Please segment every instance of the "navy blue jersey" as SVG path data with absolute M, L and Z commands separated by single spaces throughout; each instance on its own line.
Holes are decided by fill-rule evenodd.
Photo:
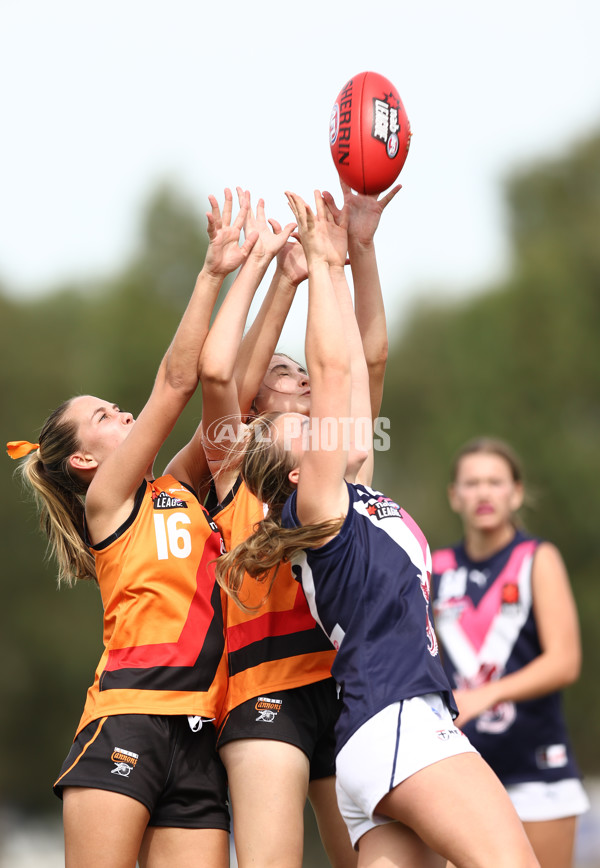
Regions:
M 437 634 L 441 645 L 444 666 L 453 688 L 471 688 L 519 670 L 538 656 L 541 651 L 532 605 L 531 573 L 534 556 L 540 541 L 518 530 L 510 544 L 485 561 L 475 562 L 469 559 L 462 543 L 435 552 L 433 556 L 433 592 Z M 550 782 L 579 776 L 568 736 L 558 691 L 545 696 L 519 703 L 502 702 L 463 726 L 465 733 L 505 784 L 538 781 Z
M 292 559 L 293 574 L 301 582 L 314 618 L 329 637 L 337 652 L 331 671 L 342 688 L 343 708 L 336 729 L 337 752 L 363 723 L 393 702 L 435 692 L 441 693 L 452 711 L 456 712 L 449 684 L 440 662 L 436 638 L 432 626 L 429 598 L 430 554 L 426 540 L 415 522 L 392 500 L 366 486 L 349 484 L 349 510 L 339 534 L 322 547 L 301 552 Z M 284 507 L 282 523 L 286 527 L 298 526 L 295 492 Z

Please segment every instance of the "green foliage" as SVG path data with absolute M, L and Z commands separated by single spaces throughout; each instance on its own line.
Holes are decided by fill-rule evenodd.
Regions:
M 600 654 L 594 631 L 600 619 L 600 541 L 595 528 L 600 474 L 600 355 L 596 347 L 600 324 L 600 248 L 595 241 L 600 225 L 600 136 L 582 144 L 570 155 L 515 176 L 508 184 L 514 259 L 508 279 L 459 303 L 423 302 L 412 311 L 392 343 L 382 415 L 390 418 L 391 451 L 377 453 L 377 483 L 396 496 L 423 526 L 433 547 L 451 542 L 461 531 L 445 500 L 451 455 L 465 440 L 477 434 L 494 434 L 508 439 L 522 455 L 537 499 L 536 509 L 524 515 L 528 527 L 558 544 L 569 567 L 581 615 L 585 659 L 582 679 L 565 696 L 571 729 L 582 767 L 589 773 L 600 771 L 591 721 L 600 715 L 595 676 Z M 0 384 L 4 400 L 3 439 L 35 439 L 45 416 L 67 396 L 78 393 L 99 394 L 138 414 L 147 397 L 160 360 L 170 342 L 203 261 L 206 245 L 205 220 L 175 191 L 164 187 L 152 198 L 145 213 L 139 248 L 120 272 L 108 280 L 70 286 L 32 301 L 16 302 L 0 294 L 0 329 L 5 363 L 0 368 Z M 55 812 L 58 807 L 50 787 L 67 752 L 101 649 L 101 605 L 97 589 L 91 585 L 58 591 L 33 509 L 12 477 L 14 466 L 7 458 L 1 464 L 4 575 L 0 635 L 2 711 L 0 715 L 0 791 L 12 806 Z M 163 453 L 172 454 L 188 439 L 200 416 L 200 399 L 192 401 Z M 157 470 L 167 462 L 160 453 Z

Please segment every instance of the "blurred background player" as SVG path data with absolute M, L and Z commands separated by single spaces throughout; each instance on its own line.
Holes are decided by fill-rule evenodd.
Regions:
M 464 537 L 458 544 L 433 553 L 433 587 L 435 620 L 445 668 L 452 685 L 459 712 L 458 723 L 505 784 L 543 868 L 568 868 L 572 865 L 577 815 L 588 809 L 588 801 L 580 781 L 563 714 L 560 690 L 577 680 L 582 662 L 577 612 L 564 562 L 554 545 L 533 537 L 521 528 L 516 514 L 524 501 L 523 477 L 519 460 L 509 445 L 494 438 L 480 438 L 463 445 L 454 460 L 449 491 L 450 506 L 462 521 Z

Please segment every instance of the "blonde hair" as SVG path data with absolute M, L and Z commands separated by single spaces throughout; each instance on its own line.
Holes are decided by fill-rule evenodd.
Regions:
M 292 528 L 283 528 L 281 524 L 282 512 L 287 499 L 295 489 L 289 478 L 289 473 L 296 467 L 292 454 L 283 448 L 274 433 L 273 423 L 281 414 L 266 414 L 255 419 L 248 427 L 248 437 L 241 463 L 241 476 L 249 491 L 261 502 L 268 506 L 268 512 L 265 518 L 256 525 L 252 535 L 216 560 L 216 577 L 219 584 L 244 611 L 254 611 L 262 605 L 270 593 L 280 563 L 288 562 L 296 552 L 322 545 L 328 538 L 336 534 L 342 526 L 344 518 L 337 518 L 315 524 Z M 258 605 L 253 607 L 246 605 L 240 597 L 245 574 L 268 586 L 265 595 Z
M 27 456 L 20 464 L 17 471 L 32 494 L 39 512 L 41 528 L 48 539 L 50 554 L 55 557 L 58 565 L 57 583 L 71 585 L 77 580 L 96 579 L 94 559 L 85 541 L 84 520 L 84 500 L 86 486 L 71 470 L 69 458 L 79 447 L 75 425 L 65 417 L 73 399 L 69 399 L 58 407 L 46 420 L 39 435 L 39 448 Z

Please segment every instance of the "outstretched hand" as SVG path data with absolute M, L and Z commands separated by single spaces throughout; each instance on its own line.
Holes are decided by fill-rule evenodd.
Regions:
M 401 188 L 399 184 L 394 187 L 379 200 L 377 194 L 365 194 L 355 193 L 345 182 L 340 179 L 344 202 L 343 207 L 339 210 L 331 193 L 323 190 L 323 197 L 338 225 L 345 214 L 349 242 L 355 242 L 359 244 L 368 244 L 372 242 L 383 211 L 396 195 Z
M 245 193 L 240 199 L 240 211 L 232 224 L 233 197 L 231 191 L 227 188 L 224 192 L 225 198 L 222 212 L 217 200 L 213 195 L 208 196 L 212 211 L 207 213 L 209 245 L 205 260 L 204 268 L 213 275 L 222 277 L 235 270 L 245 262 L 257 241 L 259 236 L 257 230 L 247 233 L 244 242 L 240 245 L 241 234 L 250 206 L 250 198 L 249 193 Z
M 244 221 L 244 233 L 246 238 L 251 237 L 254 232 L 258 234 L 257 240 L 252 250 L 252 257 L 259 259 L 264 259 L 270 262 L 283 248 L 296 227 L 295 223 L 287 224 L 283 229 L 279 223 L 271 218 L 267 221 L 265 213 L 265 204 L 262 198 L 258 200 L 255 214 L 252 208 L 250 200 L 250 193 L 238 187 L 237 192 L 241 210 L 246 200 L 248 204 Z
M 348 261 L 347 257 L 348 247 L 348 221 L 349 213 L 347 209 L 340 210 L 336 208 L 332 199 L 327 199 L 324 193 L 319 195 L 322 202 L 324 204 L 329 242 L 329 251 L 328 256 L 329 262 L 332 267 L 336 267 L 343 268 Z
M 331 208 L 325 198 L 320 191 L 316 189 L 315 194 L 316 211 L 314 215 L 309 207 L 300 197 L 295 194 L 286 193 L 290 206 L 294 210 L 293 202 L 303 210 L 304 225 L 301 231 L 299 223 L 297 236 L 305 248 L 310 241 L 307 237 L 307 232 L 316 231 L 317 226 L 326 260 L 330 266 L 343 268 L 347 261 L 347 247 L 348 243 L 347 226 L 347 212 Z M 308 228 L 307 221 L 315 221 L 315 226 Z M 308 260 L 308 251 L 306 255 Z
M 296 287 L 308 277 L 308 267 L 305 254 L 298 234 L 294 233 L 290 237 L 287 242 L 277 254 L 277 266 L 290 284 Z M 275 231 L 280 231 L 276 228 L 280 226 L 274 221 L 270 221 Z
M 326 205 L 320 192 L 315 190 L 315 213 L 299 195 L 286 191 L 286 196 L 291 209 L 296 219 L 298 236 L 303 248 L 309 268 L 313 264 L 319 260 L 328 263 L 331 252 L 331 248 L 329 236 L 328 223 L 333 221 L 333 217 Z

